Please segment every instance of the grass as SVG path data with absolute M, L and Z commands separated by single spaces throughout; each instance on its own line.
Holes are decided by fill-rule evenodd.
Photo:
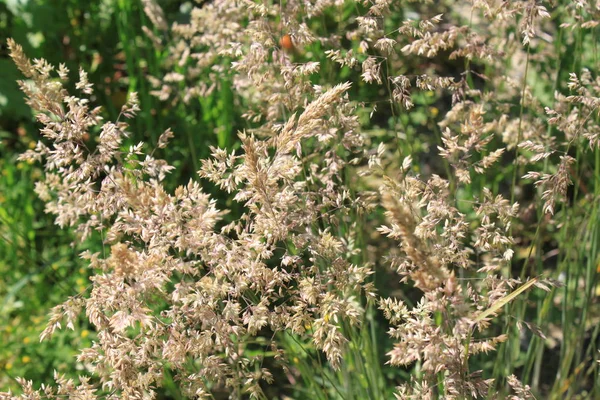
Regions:
M 493 357 L 475 356 L 465 360 L 464 371 L 483 371 L 484 377 L 497 379 L 488 397 L 508 395 L 507 377 L 514 373 L 539 398 L 563 399 L 596 398 L 600 396 L 598 361 L 599 329 L 598 286 L 600 231 L 600 148 L 590 149 L 584 140 L 569 141 L 555 125 L 541 123 L 547 135 L 569 143 L 559 151 L 576 159 L 569 172 L 572 182 L 564 203 L 557 204 L 553 220 L 538 206 L 514 219 L 511 231 L 517 239 L 513 261 L 501 271 L 505 278 L 520 278 L 524 284 L 479 313 L 474 322 L 499 314 L 483 335 L 507 334 L 508 339 L 499 345 Z M 241 145 L 236 132 L 257 127 L 241 118 L 243 101 L 237 95 L 233 73 L 224 72 L 219 88 L 210 95 L 187 103 L 157 100 L 147 76 L 160 77 L 169 58 L 169 47 L 156 48 L 141 30 L 150 24 L 140 1 L 87 2 L 61 0 L 59 8 L 66 12 L 47 14 L 56 7 L 51 1 L 26 2 L 17 6 L 0 5 L 0 30 L 24 44 L 29 55 L 67 64 L 74 74 L 80 66 L 90 72 L 98 94 L 97 102 L 105 105 L 107 118 L 115 120 L 128 92 L 139 92 L 142 111 L 132 125 L 132 134 L 124 148 L 143 140 L 154 145 L 167 126 L 178 135 L 161 156 L 177 168 L 164 185 L 170 190 L 195 178 L 203 160 L 210 157 L 209 146 L 239 151 Z M 32 189 L 43 172 L 39 167 L 16 161 L 18 155 L 37 141 L 37 125 L 10 81 L 17 75 L 3 51 L 0 61 L 10 69 L 0 83 L 0 95 L 9 99 L 0 109 L 1 145 L 0 216 L 0 338 L 4 344 L 0 353 L 0 388 L 18 390 L 17 375 L 39 382 L 50 382 L 54 369 L 76 377 L 75 356 L 79 347 L 89 345 L 97 334 L 84 317 L 74 331 L 63 331 L 51 342 L 37 343 L 49 309 L 66 298 L 87 290 L 92 272 L 78 254 L 84 249 L 105 250 L 100 233 L 84 243 L 72 244 L 72 232 L 57 228 Z M 521 211 L 539 202 L 544 189 L 522 179 L 528 167 L 514 161 L 533 154 L 525 148 L 509 149 L 494 168 L 474 177 L 470 184 L 461 184 L 454 174 L 456 168 L 446 159 L 435 158 L 443 136 L 438 122 L 452 107 L 448 92 L 426 91 L 413 95 L 414 109 L 406 111 L 394 102 L 390 84 L 378 87 L 361 82 L 361 70 L 338 66 L 323 55 L 320 42 L 292 54 L 295 64 L 317 59 L 323 67 L 312 84 L 353 81 L 349 97 L 361 100 L 372 113 L 360 121 L 372 149 L 384 142 L 394 153 L 383 167 L 391 174 L 400 175 L 402 160 L 408 155 L 415 157 L 414 171 L 424 176 L 439 174 L 448 179 L 452 203 L 474 227 L 477 221 L 471 204 L 483 201 L 483 187 L 521 204 Z M 278 374 L 274 388 L 266 389 L 272 398 L 389 399 L 398 384 L 422 378 L 422 359 L 402 368 L 385 365 L 394 341 L 385 334 L 391 326 L 374 304 L 363 299 L 367 311 L 358 327 L 340 324 L 340 329 L 349 341 L 340 370 L 332 369 L 322 351 L 300 335 L 279 332 L 275 340 L 287 355 L 287 372 Z M 477 97 L 497 118 L 506 111 L 493 108 L 507 105 L 506 114 L 516 121 L 517 143 L 522 141 L 530 126 L 546 119 L 543 108 L 555 105 L 554 92 L 568 93 L 569 73 L 588 67 L 598 77 L 597 28 L 561 28 L 566 19 L 568 3 L 559 1 L 550 18 L 551 44 L 525 48 L 524 69 L 513 66 L 518 62 L 507 56 L 506 70 L 519 72 L 515 90 L 498 101 Z M 511 83 L 496 84 L 480 77 L 496 74 L 490 66 L 477 60 L 452 61 L 443 54 L 427 60 L 408 54 L 405 59 L 384 58 L 383 77 L 433 72 L 460 77 L 464 72 L 466 89 L 506 89 Z M 371 237 L 365 231 L 385 218 L 380 208 L 371 215 L 355 212 L 337 224 L 316 226 L 315 230 L 329 228 L 342 238 L 361 232 L 353 240 L 361 254 L 351 259 L 354 264 L 367 264 L 371 251 L 377 258 L 389 249 L 372 250 L 384 240 Z M 356 27 L 350 15 L 367 12 L 362 5 L 345 6 L 340 14 L 330 10 L 308 24 L 318 35 L 342 34 Z M 402 298 L 411 306 L 420 299 L 416 288 L 388 279 L 393 273 L 380 263 L 372 279 L 380 295 Z M 227 221 L 234 221 L 246 210 L 214 185 L 204 181 L 206 189 L 222 207 L 232 209 Z M 424 10 L 417 7 L 399 11 L 385 20 L 385 32 L 392 32 L 408 17 Z M 163 398 L 185 398 L 173 374 L 167 373 L 160 394 Z M 349 198 L 379 182 L 359 181 L 348 168 L 342 185 L 352 188 Z M 162 4 L 170 20 L 184 20 L 183 4 L 173 1 Z M 560 282 L 547 293 L 528 289 L 544 277 Z M 362 62 L 368 57 L 360 52 L 360 41 L 343 37 L 340 46 L 353 49 Z M 553 158 L 531 167 L 550 175 L 558 170 Z M 247 349 L 265 355 L 269 367 L 279 365 L 262 343 Z M 456 269 L 465 291 L 470 279 L 482 279 L 481 275 Z M 444 371 L 437 374 L 435 394 L 445 393 Z M 439 10 L 457 19 L 467 18 L 442 3 Z M 600 122 L 596 109 L 576 123 Z M 471 153 L 468 161 L 479 162 L 487 153 Z M 495 147 L 503 146 L 501 134 L 496 134 L 491 142 Z M 435 316 L 436 327 L 444 328 L 442 313 Z M 467 353 L 472 342 L 470 335 L 463 345 Z M 176 72 L 185 73 L 185 67 L 174 66 Z M 179 90 L 193 83 L 182 81 Z M 318 143 L 306 147 L 318 151 Z M 165 44 L 173 38 L 164 33 Z M 289 240 L 286 251 L 294 252 Z M 228 66 L 232 60 L 224 59 L 222 65 Z M 258 337 L 269 338 L 266 331 Z

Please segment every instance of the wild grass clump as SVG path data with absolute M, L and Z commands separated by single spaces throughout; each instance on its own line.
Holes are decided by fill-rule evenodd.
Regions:
M 155 398 L 168 383 L 180 397 L 217 398 L 316 398 L 323 399 L 528 398 L 598 395 L 596 278 L 600 159 L 598 114 L 600 85 L 595 37 L 598 14 L 594 5 L 585 2 L 545 5 L 535 1 L 417 2 L 291 1 L 280 3 L 222 0 L 193 6 L 186 21 L 170 25 L 157 2 L 144 0 L 144 10 L 152 24 L 143 30 L 164 57 L 160 71 L 147 71 L 152 95 L 170 107 L 184 109 L 220 90 L 243 122 L 235 140 L 217 128 L 210 156 L 200 160 L 196 176 L 171 190 L 172 162 L 160 158 L 178 132 L 170 128 L 151 143 L 132 142 L 129 124 L 141 110 L 136 92 L 131 92 L 115 121 L 107 120 L 85 71 L 80 69 L 74 92 L 65 89 L 70 73 L 64 65 L 55 67 L 42 60 L 30 61 L 16 42 L 8 40 L 11 57 L 26 79 L 19 83 L 41 127 L 38 145 L 21 155 L 21 161 L 42 163 L 46 172 L 35 188 L 58 226 L 74 231 L 80 241 L 100 234 L 103 251 L 82 253 L 91 274 L 89 290 L 74 295 L 53 309 L 41 339 L 48 340 L 63 326 L 74 329 L 84 314 L 96 333 L 92 346 L 81 349 L 76 362 L 84 372 L 78 379 L 56 374 L 53 386 L 19 379 L 24 398 Z M 545 372 L 541 365 L 554 357 L 558 360 Z M 1 399 L 21 398 L 8 392 Z

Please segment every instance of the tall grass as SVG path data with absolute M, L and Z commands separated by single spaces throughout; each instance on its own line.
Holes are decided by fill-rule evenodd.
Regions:
M 40 383 L 56 382 L 56 392 L 44 385 L 43 396 L 149 397 L 373 399 L 406 398 L 597 398 L 598 393 L 598 208 L 600 169 L 600 84 L 597 48 L 597 10 L 586 2 L 373 2 L 238 2 L 226 0 L 195 4 L 113 1 L 94 6 L 67 0 L 63 31 L 48 32 L 38 48 L 9 42 L 10 54 L 26 80 L 20 84 L 38 121 L 1 116 L 7 132 L 3 137 L 0 269 L 5 285 L 0 327 L 9 349 L 0 353 L 1 385 L 34 399 Z M 60 79 L 28 55 L 65 63 L 71 72 Z M 46 208 L 63 230 L 51 226 L 32 190 L 34 184 Z M 68 297 L 51 311 L 47 328 L 41 328 L 39 316 Z M 34 17 L 49 4 L 28 4 Z M 33 331 L 52 341 L 34 344 Z M 15 29 L 17 43 L 33 37 Z M 50 49 L 53 36 L 63 54 Z M 99 43 L 94 26 L 108 39 Z M 91 104 L 105 106 L 98 115 Z M 58 330 L 66 324 L 76 332 Z M 33 312 L 31 326 L 23 321 Z

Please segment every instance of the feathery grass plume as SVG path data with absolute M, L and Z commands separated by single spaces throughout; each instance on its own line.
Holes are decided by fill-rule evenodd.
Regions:
M 168 374 L 185 397 L 212 398 L 225 391 L 231 398 L 269 398 L 269 385 L 297 387 L 301 379 L 311 396 L 327 398 L 389 398 L 396 385 L 395 398 L 485 398 L 495 391 L 524 400 L 540 392 L 539 377 L 547 342 L 529 340 L 520 328 L 538 329 L 526 320 L 535 314 L 542 323 L 551 311 L 553 293 L 536 299 L 538 311 L 531 308 L 526 287 L 551 285 L 537 276 L 546 273 L 565 274 L 570 290 L 563 300 L 563 320 L 591 305 L 594 265 L 582 275 L 569 248 L 558 262 L 546 263 L 579 229 L 570 219 L 595 221 L 596 209 L 585 215 L 570 205 L 598 197 L 583 182 L 592 179 L 598 145 L 599 82 L 593 71 L 580 68 L 563 79 L 569 66 L 563 58 L 557 67 L 546 60 L 566 41 L 585 47 L 583 36 L 573 40 L 566 28 L 589 29 L 596 26 L 594 6 L 583 1 L 549 10 L 532 0 L 516 2 L 441 2 L 434 8 L 427 2 L 288 1 L 281 3 L 222 0 L 192 6 L 186 23 L 167 24 L 168 17 L 153 0 L 144 0 L 144 10 L 162 39 L 147 27 L 146 32 L 165 54 L 160 76 L 149 77 L 155 95 L 169 107 L 211 103 L 220 92 L 230 96 L 220 102 L 240 113 L 238 142 L 211 148 L 195 177 L 169 192 L 164 183 L 173 167 L 144 143 L 128 145 L 128 122 L 141 110 L 134 92 L 115 121 L 105 121 L 102 109 L 91 107 L 95 87 L 82 69 L 73 96 L 65 89 L 68 72 L 63 65 L 56 70 L 44 60 L 30 61 L 14 41 L 8 41 L 12 59 L 27 79 L 19 83 L 41 126 L 41 140 L 20 159 L 43 163 L 46 173 L 35 189 L 60 227 L 72 228 L 84 239 L 101 232 L 103 253 L 83 252 L 91 276 L 88 290 L 53 308 L 41 339 L 48 339 L 64 325 L 72 330 L 83 313 L 97 331 L 97 340 L 78 355 L 86 373 L 77 382 L 57 374 L 54 385 L 35 389 L 33 383 L 20 379 L 24 397 L 155 398 Z M 557 385 L 569 382 L 587 355 L 571 356 L 565 349 Z M 159 137 L 156 148 L 169 150 L 169 139 L 178 132 L 169 128 Z M 583 246 L 581 261 L 590 265 L 598 258 L 593 246 Z M 220 198 L 206 193 L 203 179 L 224 192 Z M 294 52 L 282 48 L 283 34 L 294 40 Z M 539 378 L 520 381 L 514 376 L 515 369 Z M 530 344 L 537 350 L 516 356 L 521 344 Z M 560 20 L 565 11 L 562 28 L 549 21 L 550 11 Z M 504 321 L 495 313 L 514 304 Z M 583 321 L 578 331 L 591 333 Z M 564 331 L 561 346 L 571 339 Z M 0 399 L 17 398 L 4 392 Z

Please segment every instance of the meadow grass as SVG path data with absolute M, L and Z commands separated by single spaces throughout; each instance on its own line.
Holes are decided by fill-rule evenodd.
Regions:
M 27 2 L 1 10 L 11 58 L 23 77 L 20 85 L 36 120 L 29 115 L 7 80 L 0 88 L 10 96 L 2 109 L 2 170 L 0 211 L 2 302 L 0 368 L 1 399 L 50 397 L 335 399 L 508 398 L 595 398 L 599 397 L 598 359 L 598 203 L 600 191 L 600 85 L 597 40 L 598 12 L 592 2 L 398 2 L 241 2 L 226 0 L 194 3 L 117 0 L 90 4 L 64 0 L 65 13 L 43 22 L 51 2 Z

